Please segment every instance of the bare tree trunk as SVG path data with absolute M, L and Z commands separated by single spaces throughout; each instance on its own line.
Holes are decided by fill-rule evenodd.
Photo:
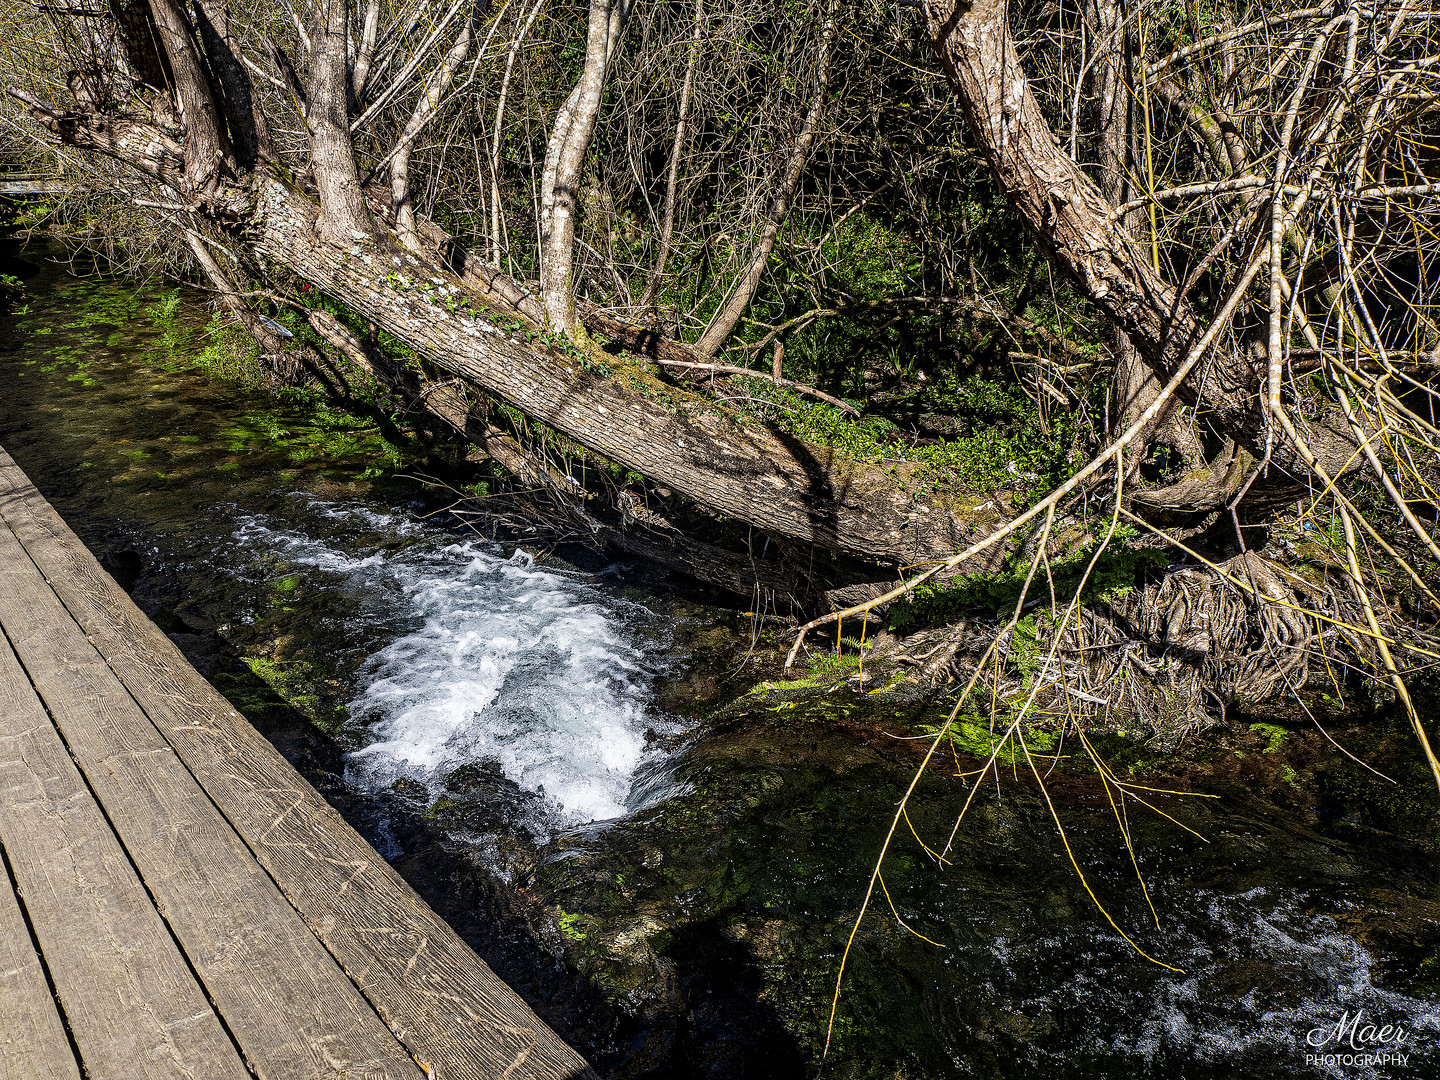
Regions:
M 1022 214 L 1052 259 L 1071 274 L 1084 294 L 1119 325 L 1155 372 L 1169 378 L 1203 334 L 1203 326 L 1192 310 L 1154 270 L 1115 216 L 1113 205 L 1060 146 L 1029 87 L 1009 33 L 1006 0 L 978 0 L 967 7 L 956 0 L 925 0 L 930 37 L 958 94 L 970 128 L 1001 189 Z M 1254 441 L 1262 426 L 1258 395 L 1259 373 L 1239 350 L 1213 349 L 1203 392 L 1204 405 L 1218 427 Z
M 130 73 L 138 82 L 160 91 L 169 88 L 173 83 L 167 60 L 158 40 L 158 33 L 148 0 L 109 0 L 109 9 L 119 30 L 121 48 Z
M 186 128 L 185 187 L 192 194 L 211 193 L 218 181 L 222 167 L 235 176 L 235 164 L 207 76 L 198 44 L 187 19 L 175 0 L 150 0 L 151 9 L 174 82 L 176 97 Z
M 791 153 L 787 167 L 752 257 L 727 299 L 694 346 L 696 352 L 707 357 L 715 355 L 734 330 L 754 296 L 779 233 L 787 218 L 811 149 L 828 88 L 830 61 L 836 22 L 836 0 L 832 0 L 822 32 L 817 60 L 818 84 L 808 112 Z
M 558 113 L 548 150 L 542 184 L 541 260 L 540 275 L 541 297 L 550 323 L 570 335 L 584 331 L 576 317 L 573 283 L 574 242 L 578 194 L 583 168 L 595 127 L 609 58 L 623 32 L 629 0 L 591 0 L 584 69 L 581 78 Z
M 548 253 L 550 230 L 556 191 L 556 178 L 560 157 L 566 145 L 573 122 L 575 110 L 578 104 L 581 88 L 577 82 L 557 111 L 547 144 L 547 149 L 540 176 L 539 197 L 539 216 L 538 228 L 540 241 L 539 254 L 542 264 Z
M 355 57 L 351 73 L 351 90 L 353 98 L 357 103 L 363 100 L 376 50 L 380 10 L 380 0 L 367 0 L 363 20 L 361 38 L 355 53 Z
M 389 168 L 397 235 L 404 246 L 419 253 L 422 244 L 417 231 L 414 210 L 410 195 L 409 164 L 415 141 L 438 109 L 442 98 L 452 84 L 457 70 L 469 53 L 473 36 L 474 16 L 465 24 L 454 45 L 428 80 L 407 124 L 392 150 Z
M 1130 88 L 1133 77 L 1132 37 L 1125 23 L 1126 13 L 1123 0 L 1095 0 L 1093 32 L 1097 54 L 1093 61 L 1098 93 L 1098 186 L 1112 204 L 1118 205 L 1130 199 L 1134 189 L 1130 179 L 1137 166 L 1133 158 L 1132 145 L 1135 127 L 1133 120 L 1134 102 Z
M 1139 165 L 1131 159 L 1133 100 L 1128 88 L 1132 84 L 1134 63 L 1131 36 L 1125 26 L 1125 10 L 1119 0 L 1094 0 L 1092 34 L 1098 54 L 1095 63 L 1098 115 L 1099 187 L 1112 205 L 1128 203 L 1133 191 L 1128 179 Z M 1126 430 L 1158 397 L 1162 389 L 1153 369 L 1147 364 L 1123 327 L 1114 328 L 1115 367 L 1111 385 L 1110 434 Z M 1175 447 L 1190 468 L 1203 463 L 1203 453 L 1193 432 L 1173 410 L 1154 420 L 1150 429 L 1137 440 L 1134 460 L 1137 465 L 1155 441 L 1163 441 Z
M 222 96 L 225 116 L 238 165 L 243 169 L 252 168 L 260 159 L 273 157 L 266 118 L 254 101 L 251 81 L 240 62 L 234 37 L 231 31 L 227 0 L 196 0 L 194 7 L 195 23 L 211 69 L 215 73 Z
M 314 0 L 310 30 L 311 46 L 308 64 L 306 121 L 310 134 L 311 162 L 321 206 L 319 234 L 328 243 L 340 245 L 372 237 L 376 232 L 362 193 L 349 126 L 349 80 L 347 54 L 348 0 Z
M 1119 222 L 1115 207 L 1059 144 L 1030 89 L 1009 34 L 1006 0 L 977 0 L 964 8 L 957 0 L 924 0 L 930 37 L 956 91 L 970 129 L 1000 189 L 1024 217 L 1053 262 L 1071 274 L 1083 294 L 1122 329 L 1157 376 L 1170 379 L 1204 338 L 1207 325 L 1149 262 L 1147 254 Z M 1243 348 L 1211 346 L 1197 375 L 1180 386 L 1180 393 L 1206 414 L 1207 424 L 1261 455 L 1267 452 L 1267 414 L 1259 392 L 1265 368 Z M 1298 476 L 1309 475 L 1308 451 L 1331 476 L 1357 467 L 1356 441 L 1339 416 L 1328 415 L 1315 422 L 1293 418 L 1305 430 L 1308 452 L 1286 442 L 1273 444 L 1273 463 Z
M 1092 40 L 1097 54 L 1092 60 L 1098 90 L 1099 168 L 1101 189 L 1114 204 L 1125 201 L 1128 188 L 1126 162 L 1130 128 L 1129 93 L 1123 76 L 1126 65 L 1126 41 L 1121 34 L 1122 8 L 1119 0 L 1093 0 Z
M 671 244 L 676 213 L 678 176 L 687 133 L 687 125 L 704 26 L 704 0 L 696 0 L 693 34 L 685 76 L 682 87 L 673 146 L 668 169 L 665 202 L 656 263 L 639 303 L 640 307 L 648 307 L 652 302 L 662 281 Z
M 1123 12 L 1119 0 L 1093 0 L 1092 41 L 1096 54 L 1092 62 L 1098 94 L 1097 110 L 1098 144 L 1098 185 L 1111 204 L 1118 205 L 1128 201 L 1130 187 L 1127 167 L 1130 138 L 1130 99 L 1124 79 L 1128 35 L 1122 30 Z M 1152 370 L 1142 359 L 1123 328 L 1114 327 L 1115 366 L 1111 387 L 1110 434 L 1126 430 L 1157 396 L 1160 388 Z

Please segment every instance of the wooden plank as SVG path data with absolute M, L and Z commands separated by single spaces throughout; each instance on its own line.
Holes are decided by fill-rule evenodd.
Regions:
M 109 820 L 250 1065 L 263 1077 L 302 1080 L 348 1076 L 390 1080 L 419 1080 L 414 1062 L 289 904 L 79 628 L 7 526 L 0 526 L 0 624 Z
M 413 891 L 400 877 L 233 707 L 193 670 L 171 641 L 134 606 L 10 459 L 0 449 L 0 511 L 118 675 L 307 922 L 418 1060 L 435 1063 L 438 1076 L 474 1080 L 563 1080 L 594 1075 L 582 1057 L 560 1039 Z
M 18 902 L 7 875 L 0 873 L 0 1077 L 25 1077 L 31 1080 L 79 1080 L 79 1069 Z
M 90 1078 L 97 1080 L 192 1080 L 199 1077 L 246 1080 L 245 1068 L 34 693 L 9 644 L 0 639 L 0 837 Z M 28 1068 L 4 1076 L 32 1076 Z

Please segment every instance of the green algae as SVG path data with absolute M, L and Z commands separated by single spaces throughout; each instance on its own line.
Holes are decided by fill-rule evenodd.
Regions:
M 245 661 L 250 671 L 273 691 L 275 695 L 327 734 L 335 735 L 340 732 L 348 718 L 348 709 L 336 702 L 333 684 L 329 695 L 323 691 L 330 673 L 322 666 L 306 658 L 296 657 L 280 660 L 261 657 L 246 657 Z

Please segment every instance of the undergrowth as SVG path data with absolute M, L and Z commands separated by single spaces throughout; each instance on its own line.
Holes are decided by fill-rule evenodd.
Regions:
M 967 576 L 921 584 L 891 609 L 889 616 L 890 627 L 898 633 L 920 626 L 944 625 L 978 610 L 987 618 L 1012 612 L 1020 597 L 1027 576 L 1029 556 L 1018 552 L 1006 567 L 996 574 Z M 1119 598 L 1135 588 L 1138 575 L 1148 568 L 1164 569 L 1170 558 L 1160 550 L 1111 542 L 1092 568 L 1080 598 L 1081 603 Z M 1095 550 L 1094 540 L 1050 562 L 1057 598 L 1072 597 Z M 1116 541 L 1132 540 L 1139 534 L 1124 525 L 1116 530 Z M 1031 585 L 1032 603 L 1045 594 Z
M 874 414 L 854 418 L 829 405 L 805 398 L 790 388 L 755 379 L 739 407 L 770 422 L 780 430 L 812 444 L 835 449 L 849 459 L 866 462 L 901 461 L 925 463 L 926 479 L 937 486 L 979 493 L 1014 491 L 1023 498 L 1049 490 L 1070 476 L 1085 460 L 1085 430 L 1077 413 L 1063 413 L 1043 419 L 1032 401 L 1015 385 L 973 376 L 963 379 L 958 377 L 912 395 L 919 400 L 902 402 L 909 410 L 942 416 L 953 425 L 954 433 L 944 438 L 919 439 L 887 416 Z

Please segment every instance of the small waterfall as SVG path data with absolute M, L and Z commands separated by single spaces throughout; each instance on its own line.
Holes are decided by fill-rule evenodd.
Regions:
M 430 784 L 467 763 L 495 762 L 515 785 L 542 798 L 552 825 L 570 826 L 617 818 L 665 790 L 651 777 L 662 755 L 648 748 L 656 731 L 673 732 L 674 724 L 652 713 L 649 704 L 653 663 L 638 643 L 634 624 L 649 614 L 609 595 L 572 573 L 539 568 L 524 551 L 505 557 L 493 546 L 357 506 L 311 501 L 308 511 L 335 529 L 323 541 L 294 526 L 253 515 L 240 517 L 235 535 L 248 552 L 302 571 L 318 572 L 355 595 L 355 619 L 370 624 L 368 638 L 386 643 L 360 663 L 350 717 L 373 732 L 374 741 L 350 755 L 348 778 L 373 791 L 406 777 Z M 649 799 L 634 790 L 641 772 Z

